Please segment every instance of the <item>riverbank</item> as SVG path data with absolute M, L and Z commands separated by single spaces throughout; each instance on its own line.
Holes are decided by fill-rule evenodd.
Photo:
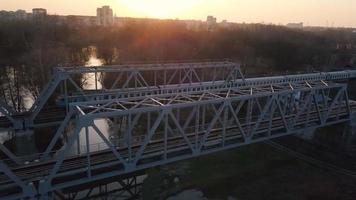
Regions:
M 151 170 L 147 179 L 144 184 L 143 195 L 144 199 L 165 199 L 170 196 L 178 196 L 182 191 L 191 190 L 201 191 L 204 198 L 211 199 L 228 199 L 255 200 L 265 199 L 282 200 L 344 200 L 352 200 L 356 195 L 356 179 L 335 173 L 309 164 L 285 153 L 279 151 L 268 145 L 262 143 L 243 147 L 228 151 L 201 157 L 187 161 L 173 164 L 159 169 Z

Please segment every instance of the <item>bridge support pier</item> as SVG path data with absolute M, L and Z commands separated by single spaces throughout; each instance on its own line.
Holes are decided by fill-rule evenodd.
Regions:
M 31 156 L 33 157 L 32 159 L 30 155 L 36 154 L 38 151 L 36 145 L 35 136 L 33 131 L 28 130 L 26 131 L 22 131 L 16 132 L 16 135 L 14 139 L 16 147 L 17 147 L 15 153 L 17 155 L 21 157 L 26 156 L 28 157 L 26 161 L 31 161 L 31 162 L 36 159 L 36 156 Z
M 296 134 L 297 136 L 298 137 L 302 139 L 310 141 L 313 140 L 314 136 L 315 137 L 316 128 L 310 128 L 303 130 L 303 131 Z
M 115 179 L 105 182 L 105 181 L 100 183 L 90 184 L 86 187 L 81 187 L 58 191 L 53 192 L 53 199 L 70 200 L 98 199 L 121 199 L 125 200 L 134 199 L 139 199 L 141 196 L 142 185 L 147 175 L 142 175 L 136 174 L 138 175 L 133 175 L 129 177 L 117 178 L 113 178 Z
M 351 113 L 349 124 L 346 127 L 343 134 L 343 140 L 345 144 L 344 145 L 348 151 L 352 152 L 355 149 L 356 145 L 356 113 Z

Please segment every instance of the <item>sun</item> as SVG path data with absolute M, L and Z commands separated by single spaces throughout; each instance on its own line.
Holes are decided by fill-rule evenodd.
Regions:
M 120 4 L 122 4 L 127 7 L 130 11 L 138 14 L 142 16 L 152 17 L 159 18 L 171 18 L 184 17 L 184 14 L 190 11 L 195 7 L 203 1 L 201 0 L 119 0 Z

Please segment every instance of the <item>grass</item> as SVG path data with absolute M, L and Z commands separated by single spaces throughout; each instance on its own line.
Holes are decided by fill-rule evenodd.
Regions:
M 159 184 L 154 193 L 158 194 L 162 197 L 180 190 L 192 188 L 200 190 L 210 199 L 227 199 L 228 195 L 243 200 L 310 200 L 352 200 L 356 198 L 356 182 L 354 179 L 340 175 L 315 167 L 288 155 L 278 151 L 265 144 L 255 144 L 211 155 L 201 157 L 178 163 L 173 164 L 167 167 L 169 173 L 173 173 L 184 165 L 188 165 L 189 168 L 184 175 L 179 175 L 182 181 L 178 184 L 169 184 L 162 187 L 162 180 L 167 180 L 170 176 L 161 174 L 166 170 L 157 171 L 149 174 L 156 183 L 151 182 L 152 189 Z M 161 180 L 154 178 L 154 174 L 160 174 Z

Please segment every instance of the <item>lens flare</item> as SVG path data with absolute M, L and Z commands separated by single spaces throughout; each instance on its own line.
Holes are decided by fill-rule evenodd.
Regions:
M 159 18 L 174 18 L 184 16 L 184 13 L 188 12 L 198 5 L 203 1 L 201 0 L 120 0 L 120 3 L 124 5 L 130 10 L 143 16 Z

